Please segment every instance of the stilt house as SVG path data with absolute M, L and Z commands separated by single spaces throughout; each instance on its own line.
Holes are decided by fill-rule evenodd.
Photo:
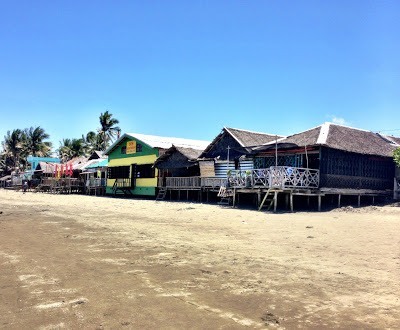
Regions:
M 181 148 L 203 149 L 208 145 L 207 141 L 185 139 L 170 137 L 164 137 L 133 133 L 125 133 L 104 152 L 108 157 L 107 182 L 106 193 L 111 194 L 122 193 L 128 195 L 140 195 L 155 196 L 158 184 L 158 180 L 159 174 L 158 169 L 153 166 L 157 158 L 165 153 L 165 151 L 173 146 Z
M 291 207 L 293 210 L 293 195 L 299 195 L 318 196 L 320 209 L 321 197 L 327 195 L 338 195 L 338 205 L 340 205 L 340 195 L 351 195 L 358 196 L 358 205 L 362 196 L 381 196 L 392 192 L 395 169 L 393 158 L 393 151 L 399 146 L 395 141 L 377 133 L 348 127 L 330 123 L 325 123 L 317 127 L 269 143 L 254 149 L 254 168 L 250 179 L 252 189 L 263 187 L 274 190 L 275 195 L 279 193 L 290 194 Z M 236 172 L 232 180 L 232 185 L 240 189 L 243 185 L 240 180 L 241 174 Z
M 200 163 L 201 176 L 213 176 L 223 178 L 227 177 L 228 170 L 253 170 L 253 157 L 252 152 L 254 148 L 258 147 L 282 137 L 282 136 L 233 128 L 224 127 L 220 133 L 208 146 L 199 157 Z

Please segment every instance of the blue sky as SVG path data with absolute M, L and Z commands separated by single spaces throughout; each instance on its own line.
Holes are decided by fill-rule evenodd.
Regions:
M 108 109 L 119 121 L 122 131 L 197 139 L 212 140 L 224 126 L 285 135 L 316 126 L 328 120 L 364 129 L 400 136 L 400 1 L 339 1 L 217 1 L 168 1 L 100 1 L 43 1 L 8 1 L 2 0 L 0 13 L 0 140 L 10 129 L 41 126 L 49 133 L 56 148 L 62 138 L 77 138 L 91 130 L 96 130 L 100 113 Z

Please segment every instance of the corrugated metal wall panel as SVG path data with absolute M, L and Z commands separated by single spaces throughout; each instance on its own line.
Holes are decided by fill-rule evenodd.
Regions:
M 235 165 L 234 161 L 230 161 L 229 163 L 229 167 L 226 165 L 228 165 L 227 162 L 215 163 L 215 176 L 218 177 L 227 177 L 227 173 L 228 169 L 231 170 L 235 170 Z
M 239 170 L 244 171 L 249 170 L 253 170 L 254 168 L 253 160 L 240 160 L 239 163 Z

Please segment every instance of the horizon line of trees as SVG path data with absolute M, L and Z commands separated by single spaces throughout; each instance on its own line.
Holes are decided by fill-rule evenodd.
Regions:
M 53 146 L 51 142 L 47 141 L 50 137 L 41 126 L 22 129 L 15 129 L 7 132 L 1 144 L 0 161 L 0 176 L 7 175 L 14 171 L 24 171 L 27 166 L 27 156 L 50 157 L 53 153 Z M 76 157 L 83 156 L 88 156 L 95 151 L 105 151 L 115 137 L 119 136 L 120 128 L 116 125 L 120 122 L 107 110 L 99 115 L 100 126 L 97 130 L 97 132 L 93 131 L 83 134 L 81 138 L 66 138 L 59 142 L 60 146 L 55 151 L 59 158 L 64 162 Z

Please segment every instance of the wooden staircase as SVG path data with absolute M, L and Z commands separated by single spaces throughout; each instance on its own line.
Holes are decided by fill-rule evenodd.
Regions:
M 112 188 L 113 196 L 115 196 L 120 192 L 125 196 L 133 196 L 132 192 L 131 191 L 132 188 L 130 184 L 128 184 L 128 181 L 123 179 L 116 179 Z
M 156 197 L 156 201 L 163 201 L 165 198 L 167 194 L 168 190 L 168 189 L 164 187 L 160 187 L 162 188 L 159 188 L 158 193 Z
M 219 197 L 221 197 L 221 199 L 218 203 L 218 205 L 223 205 L 227 206 L 231 205 L 233 196 L 233 190 L 227 188 L 223 186 L 221 186 L 219 191 L 217 195 Z
M 270 189 L 272 188 L 269 188 L 266 193 L 262 201 L 259 206 L 258 210 L 260 211 L 264 208 L 262 207 L 267 207 L 267 210 L 268 212 L 274 203 L 274 196 L 275 192 Z M 271 192 L 271 197 L 270 195 Z

